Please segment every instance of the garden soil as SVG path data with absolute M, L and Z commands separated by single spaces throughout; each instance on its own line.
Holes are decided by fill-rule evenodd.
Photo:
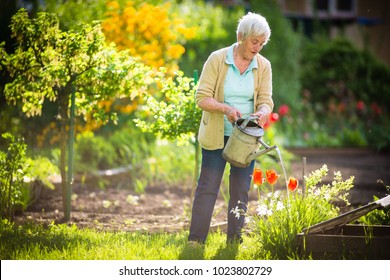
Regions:
M 74 224 L 79 228 L 90 228 L 107 231 L 146 232 L 178 232 L 184 230 L 188 230 L 190 217 L 191 197 L 191 182 L 186 186 L 167 187 L 162 185 L 148 187 L 143 194 L 138 194 L 125 187 L 128 183 L 128 177 L 125 172 L 110 176 L 106 175 L 104 179 L 108 184 L 104 187 L 98 187 L 98 182 L 94 179 L 76 179 L 72 188 L 71 217 L 69 224 Z M 383 185 L 390 185 L 390 153 L 379 153 L 375 151 L 366 149 L 291 149 L 290 151 L 295 157 L 288 175 L 296 177 L 302 182 L 303 175 L 307 175 L 326 164 L 329 170 L 328 176 L 324 178 L 323 183 L 332 183 L 334 171 L 340 171 L 344 179 L 354 176 L 355 187 L 350 191 L 349 201 L 355 206 L 363 205 L 372 201 L 374 196 L 382 197 L 386 195 L 386 189 Z M 56 189 L 52 190 L 41 186 L 36 187 L 35 200 L 27 210 L 16 215 L 15 222 L 19 224 L 31 221 L 35 223 L 46 225 L 53 223 L 64 223 L 63 205 L 60 185 L 56 183 Z M 228 209 L 223 194 L 218 197 L 212 222 L 212 229 L 224 226 Z M 256 207 L 257 192 L 251 189 L 250 198 L 250 207 Z

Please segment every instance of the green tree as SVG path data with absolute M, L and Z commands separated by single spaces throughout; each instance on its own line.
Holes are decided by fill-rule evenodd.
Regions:
M 82 25 L 79 31 L 70 30 L 65 32 L 60 30 L 58 16 L 40 11 L 35 18 L 30 18 L 25 9 L 21 9 L 13 16 L 11 26 L 12 34 L 16 42 L 15 53 L 9 54 L 4 49 L 4 43 L 0 47 L 0 67 L 5 66 L 12 80 L 6 84 L 4 90 L 6 100 L 13 104 L 22 104 L 22 112 L 28 116 L 36 116 L 41 114 L 44 101 L 56 102 L 58 110 L 57 118 L 59 122 L 61 138 L 61 156 L 60 165 L 65 215 L 67 221 L 70 217 L 70 202 L 69 191 L 72 180 L 70 173 L 66 173 L 67 142 L 68 136 L 67 129 L 71 119 L 71 108 L 78 108 L 74 111 L 74 115 L 85 116 L 91 113 L 96 120 L 106 123 L 110 121 L 116 121 L 116 113 L 107 113 L 99 105 L 99 101 L 122 97 L 135 97 L 146 87 L 150 70 L 136 59 L 129 56 L 126 51 L 117 51 L 113 44 L 108 45 L 98 23 Z M 69 139 L 73 139 L 72 132 Z M 69 155 L 73 154 L 70 148 Z

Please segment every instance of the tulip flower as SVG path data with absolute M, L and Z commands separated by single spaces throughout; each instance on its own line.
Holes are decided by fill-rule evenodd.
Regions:
M 379 116 L 380 115 L 382 114 L 382 110 L 380 106 L 378 106 L 378 104 L 374 102 L 374 103 L 371 104 L 371 108 L 374 113 Z
M 271 169 L 272 170 L 266 170 L 266 175 L 267 181 L 270 185 L 274 185 L 279 177 L 281 176 L 277 174 L 275 170 Z
M 358 101 L 356 105 L 357 110 L 359 111 L 363 111 L 365 109 L 365 105 L 363 101 Z
M 279 117 L 280 116 L 276 113 L 271 113 L 269 116 L 269 121 L 271 124 L 277 121 L 278 121 Z
M 296 178 L 292 177 L 290 177 L 288 183 L 288 189 L 292 191 L 295 191 L 297 188 L 299 184 L 298 180 Z
M 263 124 L 263 129 L 267 129 L 269 127 L 274 123 L 278 121 L 279 117 L 280 116 L 276 113 L 271 113 L 268 118 L 268 119 L 264 125 Z
M 289 109 L 288 105 L 285 105 L 285 104 L 281 106 L 280 107 L 278 111 L 278 112 L 281 118 L 282 117 L 286 115 L 289 114 Z
M 260 169 L 256 168 L 255 168 L 253 172 L 253 176 L 252 174 L 254 184 L 259 185 L 260 185 L 266 180 L 263 177 L 262 171 Z

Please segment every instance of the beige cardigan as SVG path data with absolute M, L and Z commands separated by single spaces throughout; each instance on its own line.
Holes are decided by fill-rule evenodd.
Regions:
M 196 103 L 199 104 L 204 98 L 211 97 L 222 103 L 224 102 L 224 83 L 228 68 L 225 61 L 228 47 L 216 51 L 211 54 L 205 64 L 201 73 L 196 94 Z M 265 58 L 258 53 L 256 57 L 259 68 L 253 68 L 253 73 L 255 82 L 254 103 L 254 112 L 263 106 L 268 108 L 269 112 L 272 112 L 274 104 L 272 98 L 272 72 L 270 62 Z M 222 149 L 224 146 L 224 115 L 220 112 L 213 112 L 203 111 L 198 137 L 199 142 L 202 148 L 209 150 Z

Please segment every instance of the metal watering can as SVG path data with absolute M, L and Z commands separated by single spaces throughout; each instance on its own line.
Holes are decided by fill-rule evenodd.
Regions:
M 229 139 L 223 150 L 222 155 L 225 160 L 231 164 L 237 167 L 244 168 L 250 165 L 251 162 L 258 157 L 273 150 L 277 148 L 277 146 L 269 146 L 263 142 L 261 138 L 264 134 L 264 129 L 252 120 L 257 120 L 257 116 L 251 116 L 245 119 L 239 119 L 235 122 L 232 134 Z M 259 148 L 261 145 L 265 147 L 265 149 L 259 150 Z

